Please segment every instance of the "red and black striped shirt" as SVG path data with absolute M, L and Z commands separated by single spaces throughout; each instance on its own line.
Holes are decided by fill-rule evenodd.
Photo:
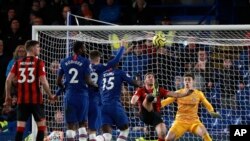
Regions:
M 138 88 L 135 93 L 135 95 L 136 95 L 139 97 L 138 102 L 139 110 L 141 113 L 142 104 L 147 95 L 147 94 L 151 94 L 153 93 L 153 89 L 147 89 L 144 87 L 142 88 Z M 153 102 L 153 107 L 155 112 L 160 112 L 161 104 L 161 100 L 162 98 L 166 98 L 168 93 L 169 93 L 169 91 L 165 89 L 160 87 L 159 90 L 159 95 L 155 98 L 157 98 L 157 100 L 154 104 Z
M 17 79 L 17 91 L 18 89 L 17 102 L 19 104 L 42 104 L 43 102 L 42 94 L 40 88 L 40 82 L 39 77 L 45 75 L 46 75 L 45 70 L 44 62 L 41 60 L 37 58 L 32 56 L 29 56 L 22 59 L 19 59 L 13 66 L 11 70 L 11 73 L 15 74 L 15 75 Z

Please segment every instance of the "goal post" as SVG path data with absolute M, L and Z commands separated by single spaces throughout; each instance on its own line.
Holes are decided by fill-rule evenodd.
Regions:
M 229 140 L 229 125 L 238 124 L 250 124 L 250 99 L 249 95 L 250 81 L 249 65 L 250 29 L 250 25 L 176 25 L 166 26 L 159 25 L 155 26 L 32 26 L 32 39 L 40 41 L 41 51 L 40 58 L 45 61 L 47 77 L 53 92 L 57 89 L 55 84 L 56 74 L 60 60 L 72 54 L 72 46 L 74 42 L 81 41 L 85 46 L 88 52 L 92 50 L 99 50 L 102 54 L 102 63 L 106 63 L 109 57 L 115 54 L 121 40 L 124 39 L 129 43 L 125 46 L 129 51 L 123 55 L 121 62 L 122 66 L 121 68 L 135 78 L 143 79 L 143 75 L 148 72 L 154 72 L 160 86 L 173 91 L 183 87 L 183 76 L 185 72 L 192 72 L 195 76 L 195 87 L 203 91 L 205 96 L 217 111 L 221 114 L 222 118 L 216 120 L 210 116 L 203 105 L 200 105 L 199 114 L 201 120 L 214 140 Z M 130 101 L 135 89 L 128 85 L 124 85 L 122 92 L 122 102 L 129 118 L 130 124 L 130 130 L 129 139 L 132 141 L 140 138 L 149 139 L 157 139 L 155 132 L 149 127 L 145 125 L 139 120 L 138 114 L 138 109 L 131 105 Z M 65 130 L 65 126 L 63 117 L 64 113 L 63 98 L 61 96 L 55 105 L 45 102 L 46 117 L 49 132 L 56 130 Z M 173 103 L 163 108 L 161 113 L 164 121 L 169 129 L 174 119 L 177 108 L 177 104 Z M 155 34 L 160 34 L 164 35 L 167 41 L 164 47 L 156 47 L 152 45 L 152 40 Z M 196 140 L 200 138 L 187 132 L 180 140 Z M 120 131 L 115 128 L 113 133 L 114 139 Z

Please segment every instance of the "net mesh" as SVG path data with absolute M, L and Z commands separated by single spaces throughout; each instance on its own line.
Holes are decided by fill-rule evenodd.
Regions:
M 102 59 L 102 63 L 106 63 L 109 56 L 115 54 L 122 38 L 128 40 L 127 51 L 122 60 L 122 69 L 128 72 L 132 77 L 142 79 L 144 74 L 148 72 L 153 72 L 155 73 L 160 86 L 173 91 L 183 87 L 183 75 L 186 71 L 195 73 L 195 87 L 203 91 L 206 97 L 217 111 L 221 114 L 222 118 L 218 119 L 212 118 L 201 104 L 199 111 L 200 118 L 207 129 L 213 140 L 229 140 L 228 126 L 234 124 L 250 124 L 250 110 L 249 85 L 250 87 L 249 58 L 248 47 L 250 43 L 249 37 L 249 31 L 245 30 L 231 31 L 232 30 L 224 31 L 153 31 L 111 31 L 60 31 L 38 31 L 38 39 L 41 44 L 41 53 L 40 58 L 46 62 L 47 76 L 53 91 L 56 91 L 56 73 L 61 59 L 72 54 L 72 46 L 75 41 L 82 41 L 88 51 L 97 50 L 103 54 Z M 130 129 L 129 140 L 143 139 L 157 139 L 154 129 L 144 124 L 139 119 L 138 114 L 138 109 L 129 104 L 135 89 L 130 86 L 124 85 L 122 92 L 122 101 L 127 112 L 130 122 Z M 45 107 L 49 133 L 53 130 L 65 130 L 65 125 L 63 121 L 64 109 L 62 95 L 58 102 L 53 105 L 47 102 Z M 168 128 L 174 120 L 177 105 L 174 103 L 162 109 L 162 117 Z M 152 39 L 155 34 L 160 34 L 165 34 L 168 43 L 163 47 L 154 47 L 152 44 Z M 195 135 L 187 133 L 179 140 L 188 140 L 192 141 L 200 138 Z M 114 128 L 113 133 L 114 139 L 119 132 L 118 129 Z

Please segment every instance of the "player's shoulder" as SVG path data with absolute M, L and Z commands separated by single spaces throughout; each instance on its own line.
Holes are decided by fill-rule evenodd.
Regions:
M 163 87 L 159 87 L 160 92 L 162 90 L 166 91 L 164 90 L 168 91 L 170 90 L 168 90 Z
M 145 88 L 143 87 L 138 87 L 136 90 L 136 92 L 143 92 L 144 93 L 145 92 Z
M 194 93 L 198 94 L 199 95 L 204 95 L 204 93 L 200 90 L 198 89 L 194 89 Z

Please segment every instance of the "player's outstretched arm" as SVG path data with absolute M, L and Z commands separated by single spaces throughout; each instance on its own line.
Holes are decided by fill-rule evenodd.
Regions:
M 138 96 L 135 94 L 134 94 L 131 99 L 131 104 L 135 105 L 139 98 L 139 96 Z
M 161 100 L 161 108 L 162 108 L 172 103 L 176 100 L 176 98 L 170 97 L 167 98 L 163 100 Z
M 211 103 L 207 100 L 203 93 L 201 93 L 201 101 L 202 103 L 206 108 L 209 112 L 210 115 L 214 118 L 221 118 L 221 115 L 219 113 L 215 112 L 213 107 Z
M 56 82 L 57 86 L 61 87 L 59 88 L 64 88 L 64 86 L 62 82 L 62 80 L 63 76 L 59 75 L 58 76 Z
M 190 89 L 190 90 L 185 91 L 187 92 L 181 93 L 179 91 L 175 91 L 174 93 L 174 91 L 170 91 L 167 96 L 178 98 L 184 97 L 189 95 L 193 93 L 194 90 Z
M 6 80 L 5 88 L 6 90 L 6 94 L 5 101 L 4 105 L 10 105 L 11 103 L 11 95 L 10 94 L 12 81 L 14 78 L 15 76 L 16 75 L 10 72 Z
M 121 46 L 116 55 L 115 58 L 114 58 L 107 63 L 106 69 L 108 69 L 115 66 L 120 60 L 122 57 L 122 56 L 124 53 L 125 48 L 124 45 L 125 44 L 124 41 L 121 41 Z

